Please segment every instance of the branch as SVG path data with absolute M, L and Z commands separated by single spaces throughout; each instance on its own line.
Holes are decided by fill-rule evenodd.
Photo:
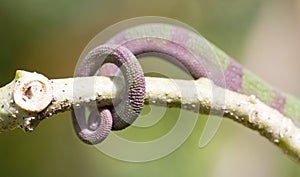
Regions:
M 180 108 L 204 114 L 209 114 L 211 109 L 214 112 L 224 112 L 224 116 L 244 125 L 245 126 L 259 132 L 263 136 L 279 147 L 287 154 L 298 162 L 300 161 L 300 130 L 289 118 L 285 117 L 277 111 L 266 105 L 252 95 L 248 96 L 236 93 L 216 86 L 209 80 L 205 78 L 201 78 L 197 80 L 181 80 L 146 77 L 146 93 L 145 104 L 151 104 L 170 107 Z M 23 71 L 17 71 L 16 76 L 12 82 L 0 89 L 0 132 L 11 130 L 20 127 L 27 131 L 32 131 L 42 120 L 59 112 L 67 111 L 77 106 L 91 104 L 96 102 L 102 105 L 108 105 L 112 104 L 112 100 L 119 94 L 123 87 L 122 82 L 113 82 L 112 78 L 99 76 L 75 78 L 57 79 L 49 80 L 40 74 Z M 94 89 L 91 89 L 91 83 L 95 85 Z M 190 89 L 195 87 L 195 93 Z M 223 93 L 225 99 L 220 99 Z

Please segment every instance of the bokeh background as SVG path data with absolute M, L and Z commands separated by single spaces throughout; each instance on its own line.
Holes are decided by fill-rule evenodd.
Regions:
M 157 0 L 146 1 L 132 0 L 113 0 L 109 1 L 101 0 L 64 0 L 60 1 L 46 0 L 26 0 L 22 1 L 0 0 L 0 81 L 1 85 L 8 83 L 14 76 L 15 70 L 20 69 L 42 73 L 51 78 L 72 77 L 76 63 L 81 52 L 89 41 L 98 33 L 107 27 L 119 21 L 138 16 L 162 16 L 177 19 L 197 29 L 202 35 L 241 62 L 245 66 L 272 84 L 295 95 L 300 96 L 300 59 L 300 0 L 233 0 L 229 1 L 219 0 L 175 0 L 171 1 Z M 194 131 L 184 144 L 174 152 L 168 156 L 158 160 L 144 163 L 132 163 L 120 161 L 106 156 L 93 147 L 84 144 L 75 136 L 71 122 L 70 113 L 62 113 L 42 122 L 33 133 L 28 134 L 18 130 L 0 134 L 0 176 L 7 177 L 21 176 L 26 177 L 64 177 L 68 176 L 77 177 L 85 176 L 92 177 L 160 176 L 173 177 L 189 176 L 218 177 L 223 176 L 242 177 L 300 177 L 300 166 L 283 154 L 280 150 L 258 134 L 230 120 L 223 120 L 220 128 L 216 135 L 209 145 L 201 149 L 198 146 L 201 131 L 206 120 L 204 116 L 200 116 Z M 167 126 L 175 120 L 170 117 L 179 111 L 174 109 L 158 126 Z M 147 136 L 140 133 L 138 136 Z

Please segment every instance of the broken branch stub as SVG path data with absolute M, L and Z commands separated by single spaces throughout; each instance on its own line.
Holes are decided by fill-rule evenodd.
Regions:
M 20 77 L 20 78 L 16 80 L 16 84 L 15 85 L 13 94 L 13 98 L 15 102 L 18 106 L 26 111 L 31 112 L 40 112 L 44 109 L 51 103 L 52 97 L 52 87 L 48 79 L 44 76 L 40 74 L 36 73 L 29 73 L 24 76 L 25 77 Z

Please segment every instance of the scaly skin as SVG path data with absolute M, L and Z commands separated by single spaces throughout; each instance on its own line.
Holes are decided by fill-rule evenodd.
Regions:
M 127 49 L 121 46 L 109 45 L 103 45 L 94 49 L 82 60 L 77 69 L 75 75 L 80 77 L 85 76 L 95 75 L 100 67 L 104 64 L 111 63 L 120 68 L 124 76 L 125 84 L 125 88 L 124 101 L 117 102 L 115 108 L 108 107 L 103 108 L 99 108 L 99 113 L 97 114 L 98 110 L 91 111 L 88 121 L 89 125 L 86 124 L 85 111 L 83 107 L 76 109 L 72 111 L 73 124 L 78 137 L 84 142 L 88 144 L 97 144 L 104 140 L 108 135 L 111 130 L 113 122 L 113 119 L 120 120 L 120 123 L 130 125 L 138 116 L 143 107 L 145 94 L 145 81 L 141 67 L 135 56 Z M 122 119 L 117 116 L 115 109 L 123 116 Z M 115 120 L 114 124 L 118 124 Z
M 192 75 L 196 79 L 203 77 L 209 78 L 216 84 L 232 91 L 247 95 L 254 95 L 266 104 L 277 110 L 293 120 L 297 124 L 300 119 L 300 102 L 295 98 L 278 90 L 266 83 L 243 67 L 233 59 L 216 47 L 197 34 L 189 30 L 179 27 L 166 24 L 146 24 L 130 28 L 117 34 L 106 43 L 108 45 L 117 45 L 122 46 L 128 49 L 136 56 L 155 55 L 167 60 L 173 63 Z M 115 126 L 115 122 L 122 122 L 120 117 L 115 116 L 113 120 L 113 129 L 118 130 L 126 127 L 130 124 L 122 123 Z M 103 68 L 102 74 L 106 75 L 115 72 L 111 65 Z M 133 122 L 133 120 L 131 120 L 125 116 L 126 121 Z M 78 68 L 84 70 L 85 70 L 84 65 Z M 135 98 L 129 101 L 136 101 Z
M 153 54 L 161 56 L 166 59 L 185 69 L 188 72 L 196 79 L 202 77 L 206 77 L 214 81 L 217 85 L 242 94 L 249 95 L 254 95 L 266 104 L 277 110 L 293 120 L 295 124 L 299 124 L 300 112 L 300 102 L 297 98 L 282 92 L 268 84 L 244 68 L 237 62 L 215 46 L 211 44 L 198 34 L 189 30 L 179 27 L 166 24 L 146 24 L 144 25 L 136 26 L 119 33 L 107 42 L 109 44 L 114 44 L 123 46 L 129 49 L 136 56 L 148 54 L 152 55 Z M 222 79 L 222 72 L 224 77 Z

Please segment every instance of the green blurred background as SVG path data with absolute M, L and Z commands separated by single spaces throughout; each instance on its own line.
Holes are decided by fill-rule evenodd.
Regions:
M 50 78 L 72 77 L 77 60 L 85 46 L 96 34 L 112 24 L 129 18 L 148 15 L 161 16 L 177 19 L 195 28 L 205 37 L 269 82 L 300 97 L 299 77 L 299 42 L 300 2 L 295 0 L 275 0 L 271 1 L 253 0 L 187 0 L 183 1 L 177 0 L 170 1 L 156 0 L 149 1 L 129 0 L 113 0 L 109 1 L 99 0 L 64 0 L 60 1 L 46 0 L 26 0 L 22 1 L 0 0 L 0 40 L 0 81 L 1 85 L 8 83 L 14 76 L 15 70 L 20 69 L 39 72 Z M 173 153 L 159 160 L 143 163 L 132 163 L 120 161 L 106 156 L 93 147 L 83 144 L 75 135 L 72 127 L 70 113 L 62 113 L 42 122 L 33 133 L 27 134 L 20 130 L 16 130 L 0 134 L 0 176 L 7 177 L 21 176 L 26 177 L 45 177 L 86 176 L 90 177 L 145 176 L 170 176 L 174 177 L 189 176 L 217 177 L 224 176 L 236 177 L 246 176 L 280 177 L 284 176 L 295 177 L 300 175 L 299 165 L 292 161 L 278 149 L 258 134 L 230 120 L 224 120 L 217 134 L 209 145 L 201 149 L 198 146 L 201 131 L 206 119 L 200 116 L 194 131 L 184 144 Z M 173 121 L 172 116 L 178 114 L 178 110 L 172 109 L 158 126 L 167 126 Z M 138 134 L 146 137 L 148 135 Z

